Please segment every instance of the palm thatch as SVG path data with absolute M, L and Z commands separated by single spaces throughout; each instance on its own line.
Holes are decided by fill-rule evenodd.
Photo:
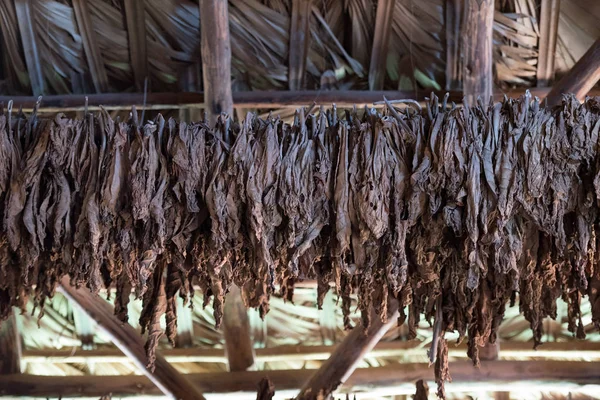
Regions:
M 446 76 L 446 61 L 460 66 L 460 54 L 449 55 L 455 43 L 460 50 L 461 8 L 451 10 L 450 2 L 439 0 L 397 0 L 394 7 L 386 66 L 385 89 L 452 88 L 455 82 L 460 83 L 460 67 L 456 76 Z M 366 89 L 374 35 L 376 0 L 329 1 L 314 2 L 310 22 L 310 45 L 307 58 L 305 88 Z M 290 42 L 291 0 L 231 0 L 229 6 L 234 90 L 271 89 L 288 89 L 288 46 Z M 191 0 L 144 0 L 146 40 L 148 46 L 149 86 L 150 91 L 201 90 L 201 73 L 199 27 L 201 20 L 197 3 Z M 69 0 L 39 0 L 31 9 L 34 37 L 45 83 L 45 93 L 79 93 L 95 91 L 91 84 L 89 62 L 82 43 L 82 29 Z M 503 88 L 535 85 L 539 36 L 539 0 L 506 0 L 497 2 L 494 45 L 497 86 Z M 127 33 L 120 2 L 111 0 L 89 1 L 92 31 L 96 33 L 101 61 L 108 77 L 110 91 L 133 90 L 133 80 Z M 562 72 L 570 68 L 600 34 L 598 30 L 600 11 L 593 0 L 564 0 L 560 13 L 557 71 Z M 19 25 L 28 22 L 18 20 L 13 0 L 1 0 L 0 11 L 5 78 L 11 94 L 28 93 L 31 84 L 26 65 Z

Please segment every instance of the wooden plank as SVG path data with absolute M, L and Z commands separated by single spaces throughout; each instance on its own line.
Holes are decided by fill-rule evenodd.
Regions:
M 451 362 L 449 366 L 454 381 L 447 385 L 447 392 L 452 392 L 454 384 L 468 390 L 467 384 L 483 383 L 482 387 L 493 390 L 510 382 L 511 390 L 520 382 L 525 386 L 541 385 L 547 389 L 558 382 L 577 384 L 597 384 L 599 363 L 595 362 L 560 361 L 483 361 L 480 368 L 474 367 L 471 361 Z M 134 375 L 120 376 L 42 376 L 19 374 L 0 376 L 0 396 L 46 397 L 99 397 L 110 392 L 115 397 L 143 394 L 147 396 L 162 394 L 146 377 Z M 305 369 L 285 370 L 225 372 L 190 374 L 185 376 L 203 393 L 228 393 L 251 392 L 256 399 L 257 384 L 265 377 L 269 378 L 278 392 L 286 390 L 297 390 L 315 370 Z M 407 364 L 397 364 L 393 363 L 382 367 L 357 369 L 344 385 L 344 391 L 349 391 L 357 387 L 370 393 L 379 388 L 398 388 L 405 382 L 410 393 L 414 393 L 414 382 L 420 379 L 432 382 L 434 378 L 434 371 L 427 363 Z
M 231 89 L 231 51 L 229 27 L 228 6 L 227 0 L 200 0 L 201 32 L 201 43 L 203 78 L 206 109 L 209 121 L 214 124 L 218 115 L 225 113 L 233 116 L 233 103 Z
M 463 66 L 463 89 L 465 99 L 469 105 L 475 105 L 479 96 L 486 104 L 492 94 L 493 80 L 493 60 L 492 56 L 493 38 L 494 0 L 466 0 L 464 4 L 465 8 L 465 18 L 461 37 L 464 61 Z
M 388 319 L 385 323 L 373 310 L 371 317 L 371 325 L 366 329 L 360 324 L 352 330 L 330 356 L 302 387 L 296 398 L 298 400 L 314 400 L 327 398 L 352 375 L 358 364 L 367 353 L 371 351 L 383 336 L 393 325 L 397 324 L 398 312 L 398 304 L 394 301 L 388 307 Z
M 541 0 L 540 21 L 540 34 L 538 48 L 537 81 L 537 86 L 548 86 L 550 82 L 554 79 L 556 47 L 558 34 L 558 24 L 560 8 L 560 0 Z
M 290 28 L 288 70 L 289 90 L 300 90 L 305 88 L 305 82 L 304 82 L 310 37 L 310 21 L 312 0 L 292 0 L 292 8 Z
M 600 79 L 600 39 L 598 39 L 564 77 L 552 87 L 552 89 L 547 96 L 548 105 L 552 106 L 560 104 L 562 99 L 562 94 L 567 93 L 571 93 L 575 95 L 578 100 L 582 101 L 592 88 Z
M 247 310 L 241 297 L 241 291 L 236 285 L 232 285 L 230 291 L 226 297 L 223 313 L 223 331 L 225 342 L 225 349 L 228 360 L 229 371 L 244 371 L 254 365 L 254 352 Z
M 128 35 L 128 39 L 130 60 L 132 67 L 136 91 L 143 91 L 145 79 L 149 78 L 145 18 L 144 1 L 134 0 L 123 0 L 126 25 Z
M 384 82 L 386 74 L 386 63 L 387 59 L 389 38 L 392 30 L 392 23 L 394 12 L 395 0 L 380 0 L 377 4 L 376 19 L 375 21 L 373 42 L 370 62 L 369 77 L 369 90 L 382 90 L 384 86 Z
M 76 21 L 82 40 L 88 66 L 96 92 L 106 92 L 108 89 L 108 79 L 102 56 L 96 40 L 96 34 L 93 25 L 90 12 L 88 6 L 88 0 L 73 0 L 72 2 Z
M 66 275 L 61 281 L 59 289 L 65 297 L 78 307 L 97 323 L 99 328 L 104 332 L 123 353 L 127 355 L 130 359 L 149 380 L 156 385 L 163 394 L 172 399 L 205 399 L 198 390 L 182 375 L 177 372 L 157 350 L 154 373 L 146 368 L 147 359 L 143 340 L 139 333 L 128 324 L 124 324 L 115 317 L 112 308 L 107 302 L 83 288 L 77 289 L 70 285 L 69 279 Z
M 574 354 L 587 360 L 600 361 L 600 342 L 578 341 L 568 342 L 550 342 L 542 344 L 538 349 L 534 351 L 532 342 L 503 342 L 499 359 L 527 358 L 565 360 L 572 358 Z M 36 350 L 32 349 L 23 351 L 22 360 L 29 363 L 41 362 L 46 363 L 85 363 L 89 361 L 97 363 L 118 363 L 127 361 L 127 357 L 118 349 L 102 349 L 83 351 L 70 349 Z M 268 348 L 261 348 L 255 349 L 255 362 L 261 362 L 308 361 L 325 360 L 335 351 L 336 346 L 311 346 L 288 345 Z M 200 348 L 178 349 L 164 349 L 161 353 L 170 363 L 228 363 L 227 358 L 223 349 L 209 348 Z M 426 345 L 420 341 L 393 341 L 379 343 L 365 356 L 371 358 L 397 358 L 405 356 L 419 356 L 426 357 Z M 449 358 L 467 359 L 467 345 L 449 346 Z
M 45 93 L 45 83 L 42 68 L 42 63 L 39 55 L 39 51 L 35 34 L 34 27 L 35 22 L 32 4 L 32 0 L 15 0 L 15 6 L 20 34 L 21 34 L 21 42 L 29 76 L 32 90 L 34 96 L 38 96 Z
M 22 353 L 21 340 L 18 330 L 16 315 L 13 313 L 8 319 L 0 323 L 0 375 L 5 374 L 17 374 L 21 372 L 21 357 Z

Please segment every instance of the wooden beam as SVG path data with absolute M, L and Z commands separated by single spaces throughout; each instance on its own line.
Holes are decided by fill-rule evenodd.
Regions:
M 452 391 L 452 385 L 460 385 L 464 387 L 468 383 L 483 382 L 485 387 L 491 388 L 493 383 L 503 383 L 510 382 L 511 388 L 521 381 L 532 387 L 542 384 L 544 388 L 558 382 L 568 382 L 576 384 L 597 384 L 599 363 L 568 361 L 483 361 L 480 368 L 473 367 L 471 360 L 450 363 L 449 367 L 452 372 L 453 383 L 448 384 L 448 392 Z M 143 394 L 149 396 L 162 394 L 146 377 L 137 375 L 116 376 L 42 376 L 16 374 L 0 376 L 0 396 L 45 397 L 67 398 L 76 397 L 99 397 L 110 392 L 115 397 Z M 256 398 L 257 384 L 265 377 L 270 379 L 278 392 L 286 390 L 297 390 L 315 371 L 309 369 L 251 371 L 190 374 L 185 376 L 203 393 L 220 393 L 253 392 Z M 398 364 L 394 363 L 382 367 L 357 369 L 346 382 L 344 391 L 349 391 L 355 386 L 369 392 L 379 388 L 396 388 L 405 383 L 409 386 L 409 393 L 414 393 L 414 382 L 421 379 L 430 382 L 434 380 L 434 371 L 427 363 L 409 364 Z
M 18 330 L 16 315 L 13 313 L 8 319 L 3 322 L 0 322 L 0 375 L 5 374 L 19 374 L 21 371 L 21 354 L 22 356 L 21 339 Z
M 499 355 L 500 359 L 523 359 L 527 358 L 565 360 L 572 358 L 574 354 L 587 360 L 600 361 L 600 342 L 578 341 L 544 343 L 534 351 L 532 342 L 511 342 L 502 342 L 502 351 Z M 100 349 L 85 351 L 69 349 L 37 350 L 32 349 L 23 351 L 22 360 L 29 363 L 84 363 L 91 361 L 98 363 L 118 363 L 127 361 L 127 357 L 118 349 Z M 255 350 L 255 362 L 283 362 L 292 360 L 307 361 L 326 360 L 336 350 L 337 346 L 313 346 L 287 345 L 268 348 L 259 348 Z M 164 349 L 161 353 L 170 363 L 220 363 L 224 364 L 228 362 L 224 349 L 208 348 L 198 348 L 178 349 Z M 425 360 L 427 344 L 420 341 L 393 341 L 379 343 L 365 356 L 369 358 L 385 358 L 394 359 L 402 357 L 415 357 L 422 356 Z M 449 347 L 449 358 L 454 359 L 467 359 L 467 345 L 463 344 Z
M 304 89 L 305 85 L 304 81 L 310 40 L 310 18 L 311 14 L 312 0 L 292 0 L 292 6 L 289 45 L 288 72 L 289 90 L 296 90 Z
M 202 63 L 206 110 L 211 124 L 215 123 L 217 116 L 224 112 L 233 116 L 233 104 L 231 88 L 231 51 L 229 27 L 228 6 L 228 0 L 200 0 L 201 36 Z
M 387 331 L 397 322 L 398 314 L 398 303 L 394 300 L 389 306 L 387 322 L 382 322 L 381 318 L 373 311 L 371 317 L 371 325 L 366 329 L 361 325 L 356 326 L 330 356 L 302 387 L 296 399 L 301 400 L 314 400 L 327 398 L 352 375 L 358 364 L 375 346 Z
M 149 76 L 145 18 L 144 1 L 134 0 L 123 0 L 123 5 L 128 36 L 129 52 L 135 85 L 137 91 L 143 91 L 145 81 Z
M 65 297 L 78 307 L 97 323 L 99 328 L 105 333 L 122 352 L 128 356 L 139 369 L 163 394 L 172 399 L 190 400 L 195 399 L 205 399 L 202 395 L 185 377 L 177 372 L 157 350 L 154 373 L 146 368 L 147 359 L 142 338 L 139 333 L 128 324 L 124 324 L 115 317 L 112 308 L 107 302 L 83 288 L 77 289 L 70 285 L 69 279 L 66 275 L 61 281 L 59 289 Z
M 88 66 L 96 92 L 106 92 L 108 89 L 108 80 L 103 58 L 96 40 L 96 35 L 88 6 L 88 0 L 73 0 L 72 2 L 76 21 L 82 40 Z
M 39 51 L 35 34 L 35 24 L 34 11 L 32 5 L 32 0 L 15 0 L 15 8 L 17 16 L 17 20 L 21 36 L 21 42 L 29 76 L 32 90 L 34 96 L 38 96 L 45 93 L 45 83 L 42 68 L 42 63 L 39 57 Z
M 465 99 L 469 105 L 475 105 L 479 96 L 486 104 L 492 94 L 493 80 L 493 60 L 492 56 L 493 36 L 494 4 L 494 0 L 465 0 L 465 19 L 461 36 L 464 61 L 463 66 L 463 89 Z
M 582 101 L 595 84 L 600 80 L 600 39 L 598 39 L 588 50 L 582 57 L 560 81 L 555 84 L 550 92 L 547 96 L 548 105 L 552 106 L 560 104 L 562 99 L 562 94 L 569 93 L 573 93 L 579 101 Z
M 229 371 L 244 371 L 254 365 L 254 353 L 253 344 L 250 331 L 250 325 L 247 310 L 243 302 L 240 289 L 236 285 L 232 285 L 230 291 L 226 297 L 223 313 L 223 331 L 225 342 L 225 349 L 228 360 Z
M 377 4 L 376 18 L 374 27 L 375 31 L 374 33 L 369 73 L 369 90 L 382 90 L 384 86 L 384 82 L 386 73 L 389 38 L 392 30 L 392 23 L 394 12 L 395 0 L 380 0 Z
M 560 8 L 560 0 L 541 0 L 540 20 L 540 34 L 538 48 L 537 81 L 537 86 L 546 87 L 554 79 L 556 47 L 558 35 L 558 24 Z

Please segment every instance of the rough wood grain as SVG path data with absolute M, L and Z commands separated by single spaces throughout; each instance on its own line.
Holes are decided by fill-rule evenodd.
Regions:
M 366 331 L 362 325 L 355 327 L 330 356 L 302 387 L 296 398 L 298 400 L 314 400 L 327 398 L 352 375 L 358 364 L 368 352 L 372 350 L 390 327 L 397 323 L 398 313 L 398 302 L 393 302 L 389 305 L 387 322 L 382 322 L 380 316 L 373 313 L 371 320 L 371 325 Z
M 0 374 L 17 374 L 21 372 L 21 354 L 22 356 L 21 339 L 18 330 L 16 315 L 12 314 L 8 319 L 0 323 Z
M 599 363 L 595 362 L 560 361 L 546 361 L 483 361 L 479 369 L 473 366 L 471 361 L 464 361 L 449 363 L 454 383 L 472 384 L 480 382 L 489 390 L 492 383 L 514 383 L 523 382 L 528 385 L 532 382 L 567 382 L 579 384 L 597 384 Z M 132 395 L 161 395 L 160 391 L 144 376 L 39 376 L 20 374 L 0 376 L 0 396 L 49 397 L 99 397 L 111 392 L 114 397 Z M 274 384 L 277 391 L 290 390 L 297 390 L 314 371 L 309 369 L 289 370 L 227 372 L 192 374 L 186 376 L 202 393 L 215 393 L 256 392 L 258 383 L 266 376 Z M 420 379 L 432 382 L 434 371 L 426 363 L 389 364 L 383 367 L 357 369 L 343 386 L 347 389 L 358 386 L 365 390 L 373 390 L 379 388 L 400 387 L 404 382 L 409 386 L 410 393 L 414 393 L 414 382 Z
M 562 98 L 562 94 L 567 93 L 573 93 L 581 102 L 592 88 L 600 79 L 600 39 L 598 39 L 588 50 L 583 56 L 562 79 L 554 85 L 546 97 L 549 105 L 555 105 L 560 104 Z
M 88 0 L 72 0 L 77 25 L 83 44 L 88 66 L 96 92 L 104 92 L 108 90 L 108 80 L 103 58 L 97 43 L 94 29 L 88 5 Z
M 162 393 L 172 399 L 180 400 L 205 399 L 196 388 L 182 375 L 177 372 L 174 367 L 169 364 L 162 355 L 157 352 L 156 356 L 155 371 L 151 372 L 146 368 L 147 360 L 142 337 L 130 324 L 124 324 L 114 316 L 112 308 L 107 302 L 83 288 L 77 289 L 70 285 L 69 278 L 65 277 L 61 280 L 60 290 L 73 304 L 77 306 L 91 318 L 97 322 L 98 326 L 113 342 L 121 351 L 127 355 L 147 378 L 158 387 Z M 104 393 L 114 393 L 112 390 Z
M 227 0 L 200 0 L 201 36 L 201 43 L 203 75 L 206 109 L 210 123 L 214 123 L 218 115 L 222 113 L 233 114 L 233 103 L 231 89 L 231 51 L 229 27 L 228 6 Z
M 223 314 L 223 331 L 225 342 L 225 348 L 228 361 L 229 371 L 244 371 L 251 367 L 254 363 L 254 352 L 247 310 L 243 302 L 240 289 L 234 284 L 226 298 Z
M 123 0 L 126 25 L 128 34 L 129 51 L 136 90 L 143 91 L 145 79 L 149 77 L 148 63 L 145 20 L 144 1 L 132 0 Z
M 309 29 L 311 10 L 311 6 L 312 0 L 292 0 L 292 8 L 290 30 L 288 68 L 289 90 L 299 90 L 305 88 L 304 80 L 306 69 L 307 56 L 310 39 L 310 29 Z
M 45 93 L 45 83 L 42 68 L 42 63 L 40 59 L 34 28 L 35 19 L 32 4 L 32 0 L 15 0 L 15 7 L 21 39 L 21 43 L 28 72 L 33 95 L 38 96 Z
M 377 3 L 377 7 L 372 50 L 370 62 L 369 77 L 369 90 L 382 90 L 384 86 L 384 82 L 386 73 L 386 63 L 387 59 L 389 38 L 392 30 L 392 23 L 394 12 L 395 0 L 381 0 Z
M 538 48 L 537 81 L 537 86 L 547 86 L 554 78 L 556 48 L 558 33 L 558 23 L 560 8 L 560 0 L 541 0 L 540 21 L 540 34 Z
M 465 18 L 461 38 L 464 58 L 462 75 L 464 96 L 469 105 L 475 104 L 479 96 L 486 103 L 492 94 L 493 80 L 493 59 L 492 54 L 493 36 L 494 0 L 466 0 L 464 4 L 465 10 Z

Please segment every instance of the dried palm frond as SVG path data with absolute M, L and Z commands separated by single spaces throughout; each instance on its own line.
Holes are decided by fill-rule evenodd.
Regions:
M 29 88 L 30 84 L 22 52 L 22 48 L 20 44 L 20 36 L 16 13 L 14 6 L 13 0 L 0 0 L 0 35 L 2 38 L 3 45 L 1 48 L 5 55 L 6 59 L 7 74 L 9 78 L 14 77 L 9 84 L 17 87 L 14 88 L 23 90 Z

